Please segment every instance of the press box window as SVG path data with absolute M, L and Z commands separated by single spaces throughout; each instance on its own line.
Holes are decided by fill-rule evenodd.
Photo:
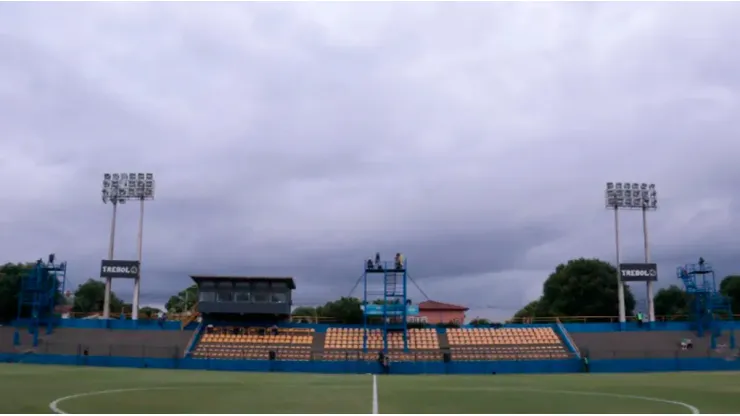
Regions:
M 235 282 L 235 302 L 246 303 L 251 302 L 251 286 L 249 282 Z
M 234 300 L 233 286 L 231 282 L 219 282 L 217 285 L 217 302 L 233 302 Z
M 216 302 L 216 293 L 215 284 L 212 282 L 202 282 L 199 286 L 199 302 Z

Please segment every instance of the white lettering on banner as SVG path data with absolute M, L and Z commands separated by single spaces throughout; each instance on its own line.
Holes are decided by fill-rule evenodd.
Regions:
M 102 266 L 103 273 L 129 274 L 133 275 L 138 273 L 138 267 L 134 266 L 135 267 L 113 266 Z
M 622 276 L 627 277 L 653 277 L 657 276 L 657 271 L 655 270 L 621 270 L 621 272 Z

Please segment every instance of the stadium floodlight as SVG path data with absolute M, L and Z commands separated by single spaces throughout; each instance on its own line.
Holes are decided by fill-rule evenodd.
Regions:
M 645 263 L 650 263 L 650 257 L 646 211 L 655 211 L 658 207 L 658 198 L 655 184 L 628 182 L 607 182 L 605 190 L 605 208 L 615 211 L 615 233 L 617 269 L 620 267 L 619 210 L 642 210 L 643 228 Z M 620 322 L 625 322 L 624 288 L 619 270 L 617 270 Z M 648 315 L 650 323 L 655 321 L 653 297 L 653 281 L 647 281 Z
M 117 209 L 117 204 L 124 204 L 129 200 L 140 200 L 140 214 L 138 238 L 138 259 L 140 263 L 139 270 L 141 269 L 143 234 L 144 200 L 154 200 L 156 183 L 153 173 L 139 172 L 129 172 L 127 173 L 107 173 L 103 174 L 102 199 L 104 203 L 110 202 L 113 206 L 113 215 L 111 227 L 108 256 L 110 261 L 114 259 L 115 232 Z M 140 287 L 140 278 L 136 277 L 134 281 L 134 297 L 132 307 L 132 319 L 138 319 L 138 311 Z M 109 318 L 110 308 L 110 298 L 112 282 L 111 278 L 106 278 L 106 288 L 104 300 L 104 318 Z
M 657 192 L 654 184 L 621 182 L 607 182 L 605 192 L 605 205 L 607 209 L 652 210 L 657 210 L 658 204 Z

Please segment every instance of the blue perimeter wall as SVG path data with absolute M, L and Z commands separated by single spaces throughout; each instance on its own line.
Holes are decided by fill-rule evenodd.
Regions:
M 379 365 L 374 362 L 286 361 L 230 360 L 178 358 L 179 359 L 95 356 L 68 355 L 0 354 L 0 362 L 11 363 L 42 364 L 111 367 L 236 371 L 273 372 L 293 372 L 363 374 L 381 372 Z M 400 362 L 391 364 L 391 373 L 396 374 L 469 374 L 476 375 L 493 374 L 574 373 L 583 372 L 581 361 L 577 359 L 559 360 L 503 361 L 477 362 Z M 740 371 L 740 361 L 728 361 L 717 358 L 668 358 L 664 359 L 635 359 L 591 360 L 591 373 L 669 372 L 674 371 Z
M 0 354 L 0 362 L 16 362 L 38 364 L 175 369 L 241 371 L 279 372 L 350 373 L 379 373 L 380 369 L 376 362 L 351 362 L 311 361 L 307 362 L 174 358 L 170 359 L 98 356 L 22 354 Z M 581 372 L 583 368 L 580 359 L 559 360 L 496 361 L 486 362 L 400 362 L 392 364 L 392 374 L 462 374 L 567 373 Z M 650 359 L 628 359 L 590 360 L 590 371 L 594 373 L 629 372 L 693 371 L 740 371 L 740 361 L 730 361 L 719 358 L 654 358 Z M 181 323 L 177 321 L 159 322 L 155 320 L 139 320 L 61 319 L 57 326 L 65 328 L 125 330 L 181 330 Z M 673 331 L 692 330 L 689 322 L 657 322 L 649 326 L 640 327 L 635 323 L 627 323 L 624 330 L 631 331 Z M 567 332 L 605 332 L 620 331 L 620 323 L 562 323 Z M 295 324 L 283 324 L 283 327 L 304 327 L 313 328 L 318 332 L 325 332 L 328 327 L 362 327 L 358 325 Z M 507 324 L 503 327 L 553 327 L 558 334 L 563 335 L 556 324 Z M 724 322 L 724 329 L 737 328 L 740 322 Z M 185 330 L 195 330 L 200 323 L 194 322 L 187 326 Z M 437 328 L 442 333 L 445 328 Z M 573 345 L 567 345 L 572 351 Z

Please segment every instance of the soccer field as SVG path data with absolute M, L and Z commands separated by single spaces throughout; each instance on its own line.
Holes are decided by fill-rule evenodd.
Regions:
M 0 408 L 1 413 L 118 413 L 487 413 L 732 413 L 740 409 L 740 379 L 738 373 L 584 374 L 570 375 L 419 376 L 324 375 L 291 373 L 255 373 L 105 368 L 0 364 L 0 389 L 3 393 Z

